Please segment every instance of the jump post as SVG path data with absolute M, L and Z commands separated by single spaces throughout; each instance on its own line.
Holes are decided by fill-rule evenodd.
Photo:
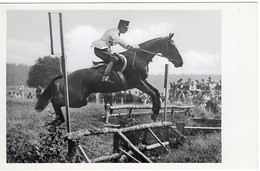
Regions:
M 67 128 L 67 132 L 69 133 L 71 132 L 70 119 L 69 100 L 68 86 L 67 69 L 67 63 L 64 46 L 63 33 L 62 14 L 63 13 L 58 13 L 59 17 L 59 26 L 60 36 L 61 54 L 61 71 L 63 74 L 65 82 L 64 84 L 65 96 L 66 117 Z M 49 21 L 50 35 L 51 51 L 51 55 L 54 55 L 53 41 L 52 30 L 52 25 L 51 14 L 49 11 L 48 15 Z M 72 157 L 76 151 L 74 142 L 70 140 L 68 140 L 68 155 L 71 159 L 71 155 Z

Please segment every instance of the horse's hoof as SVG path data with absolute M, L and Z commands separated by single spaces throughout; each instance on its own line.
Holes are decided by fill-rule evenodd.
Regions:
M 151 115 L 151 118 L 155 123 L 157 119 L 157 116 L 155 115 Z

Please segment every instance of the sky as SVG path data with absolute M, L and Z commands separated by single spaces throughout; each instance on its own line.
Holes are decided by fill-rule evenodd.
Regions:
M 221 74 L 221 11 L 215 10 L 173 10 L 169 11 L 165 10 L 103 10 L 55 11 L 33 10 L 11 10 L 7 12 L 7 55 L 6 59 L 7 63 L 12 63 L 30 65 L 34 65 L 38 58 L 50 55 L 50 38 L 48 12 L 52 12 L 52 27 L 54 43 L 54 54 L 60 54 L 60 45 L 59 20 L 57 12 L 62 12 L 63 31 L 65 52 L 67 59 L 67 70 L 70 72 L 83 68 L 92 67 L 92 61 L 101 61 L 95 55 L 91 47 L 91 43 L 101 37 L 104 32 L 108 29 L 117 27 L 118 21 L 122 19 L 130 21 L 130 28 L 128 32 L 121 35 L 121 38 L 130 44 L 139 44 L 148 40 L 159 37 L 164 37 L 171 33 L 175 34 L 173 39 L 184 61 L 183 67 L 176 68 L 166 60 L 157 55 L 149 66 L 149 74 L 164 74 L 164 64 L 169 63 L 169 74 Z M 120 52 L 125 50 L 117 44 L 111 49 L 116 52 Z

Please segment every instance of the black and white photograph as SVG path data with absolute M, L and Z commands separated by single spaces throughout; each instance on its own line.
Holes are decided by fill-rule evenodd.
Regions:
M 89 163 L 105 164 L 122 163 L 132 164 L 139 163 L 165 163 L 165 168 L 192 168 L 190 164 L 201 164 L 193 168 L 243 168 L 256 169 L 257 165 L 257 79 L 257 38 L 257 5 L 253 3 L 209 3 L 185 3 L 85 3 L 81 4 L 34 4 L 1 6 L 4 28 L 0 30 L 5 33 L 3 44 L 5 84 L 4 117 L 5 131 L 2 135 L 6 137 L 4 144 L 6 148 L 3 155 L 6 168 L 11 168 L 12 164 L 30 163 L 59 164 L 65 163 L 76 164 Z M 246 91 L 244 84 L 247 80 L 251 82 Z M 239 158 L 236 153 L 244 157 Z M 245 26 L 247 21 L 249 27 Z

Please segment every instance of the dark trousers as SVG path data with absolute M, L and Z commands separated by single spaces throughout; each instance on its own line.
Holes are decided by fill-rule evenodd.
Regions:
M 108 64 L 106 69 L 104 73 L 104 76 L 109 76 L 110 73 L 114 65 L 114 63 L 118 61 L 117 57 L 115 57 L 112 53 L 107 50 L 109 49 L 102 49 L 94 48 L 94 52 L 96 56 L 103 60 L 104 62 Z

